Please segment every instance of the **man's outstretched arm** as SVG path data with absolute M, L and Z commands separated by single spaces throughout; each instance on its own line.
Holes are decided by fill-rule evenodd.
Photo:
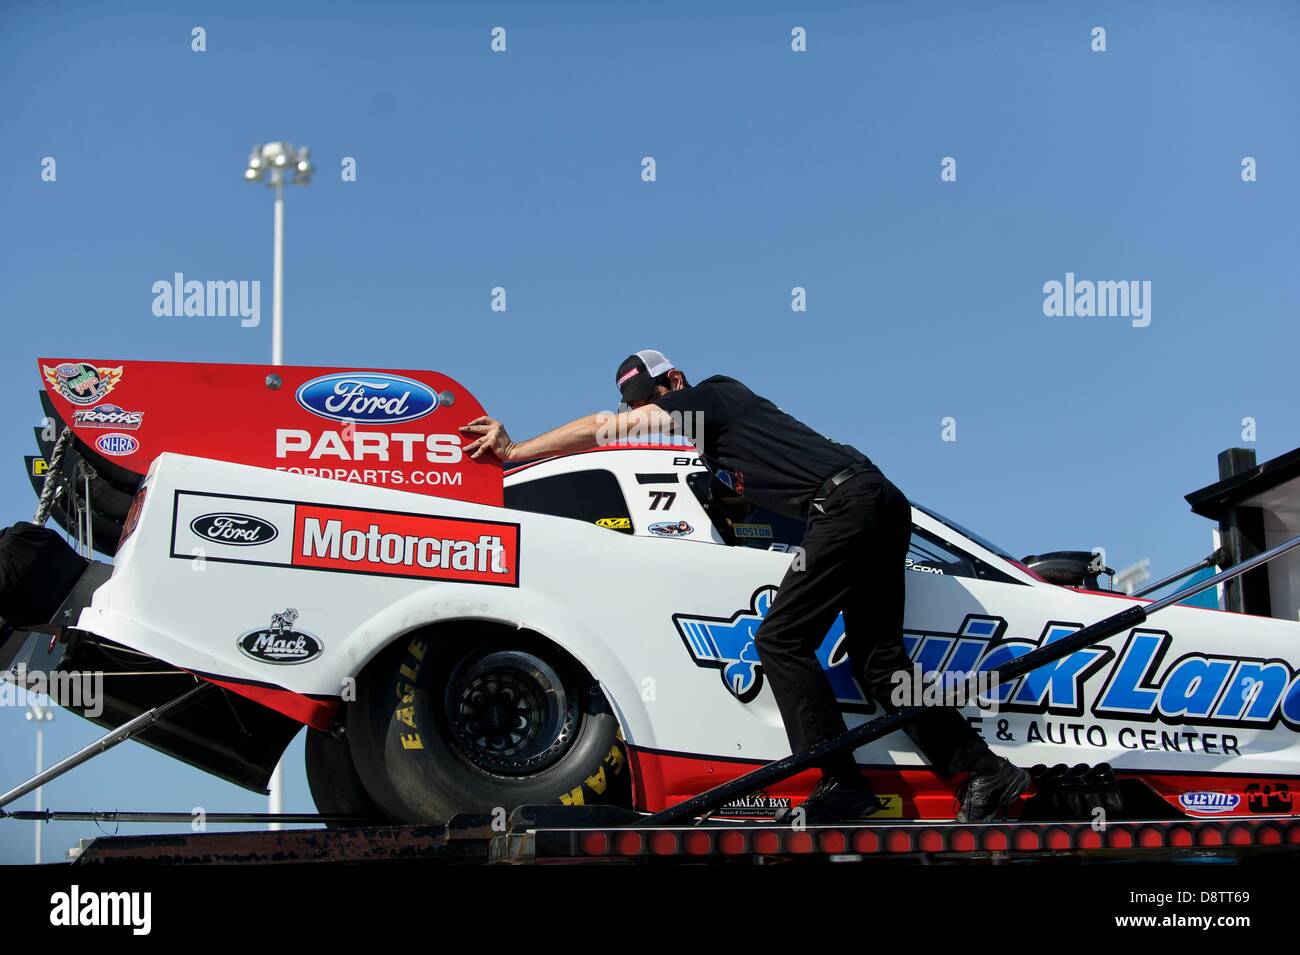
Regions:
M 582 417 L 531 439 L 520 442 L 512 441 L 501 423 L 485 415 L 459 428 L 463 435 L 479 435 L 462 449 L 472 458 L 478 459 L 484 452 L 490 452 L 503 462 L 520 461 L 561 454 L 589 450 L 601 443 L 602 436 L 612 439 L 631 434 L 645 435 L 664 434 L 671 432 L 672 418 L 656 405 L 651 404 L 615 415 L 606 411 Z

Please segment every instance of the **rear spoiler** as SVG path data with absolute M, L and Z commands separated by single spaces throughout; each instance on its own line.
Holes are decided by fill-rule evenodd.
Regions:
M 497 506 L 502 504 L 502 473 L 496 461 L 464 457 L 458 426 L 484 413 L 476 397 L 456 381 L 437 372 L 293 366 L 39 358 L 43 424 L 35 430 L 39 455 L 23 459 L 34 489 L 39 495 L 57 439 L 68 428 L 51 516 L 68 534 L 83 540 L 90 535 L 95 550 L 110 557 L 115 553 L 131 502 L 155 457 L 167 451 Z

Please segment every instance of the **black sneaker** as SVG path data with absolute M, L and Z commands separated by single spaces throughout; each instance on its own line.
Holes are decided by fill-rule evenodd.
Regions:
M 805 801 L 797 808 L 783 808 L 777 812 L 773 822 L 779 825 L 793 824 L 797 818 L 795 814 L 799 809 L 803 810 L 803 825 L 816 825 L 864 820 L 884 808 L 886 804 L 877 798 L 872 790 L 866 785 L 846 785 L 831 777 L 824 777 Z
M 990 821 L 1000 817 L 1004 818 L 1009 807 L 1029 788 L 1031 780 L 1027 772 L 1013 765 L 1006 758 L 998 757 L 999 767 L 991 773 L 969 775 L 959 794 L 960 807 L 955 821 L 963 823 L 977 823 Z

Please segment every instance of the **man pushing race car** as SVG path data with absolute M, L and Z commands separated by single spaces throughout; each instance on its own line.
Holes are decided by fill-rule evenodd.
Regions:
M 815 652 L 838 615 L 843 613 L 847 654 L 855 678 L 889 712 L 895 674 L 912 670 L 904 645 L 905 561 L 912 527 L 910 502 L 858 449 L 826 438 L 732 378 L 714 375 L 694 386 L 661 352 L 646 349 L 629 356 L 618 367 L 615 381 L 628 408 L 611 421 L 607 414 L 590 414 L 524 442 L 513 442 L 500 422 L 484 415 L 459 428 L 463 434 L 476 436 L 464 449 L 474 459 L 488 452 L 507 463 L 593 449 L 610 434 L 667 434 L 684 418 L 702 425 L 691 436 L 707 469 L 732 492 L 774 512 L 808 522 L 801 558 L 792 563 L 754 639 L 794 753 L 845 732 L 845 723 Z M 995 754 L 954 707 L 934 707 L 905 730 L 932 765 L 945 779 L 966 773 L 957 820 L 964 822 L 986 821 L 1004 813 L 1030 785 L 1028 773 Z M 809 824 L 865 818 L 884 808 L 849 753 L 834 757 L 822 767 L 823 779 L 800 808 Z

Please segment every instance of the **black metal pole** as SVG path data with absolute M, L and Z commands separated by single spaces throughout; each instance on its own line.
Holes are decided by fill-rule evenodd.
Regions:
M 140 714 L 20 785 L 0 795 L 0 808 L 33 791 L 45 783 L 60 776 L 97 755 L 137 735 L 181 708 L 215 689 L 215 684 L 200 682 L 180 696 Z
M 192 812 L 140 811 L 85 811 L 31 810 L 7 812 L 0 809 L 0 818 L 8 818 L 20 821 L 85 821 L 107 823 L 191 823 L 200 818 L 207 824 L 259 824 L 271 822 L 290 824 L 304 824 L 379 825 L 374 819 L 361 816 L 320 814 L 316 813 L 207 812 L 200 815 Z
M 1144 597 L 1205 568 L 1216 565 L 1227 566 L 1230 562 L 1230 558 L 1225 548 L 1219 548 L 1214 552 L 1196 563 L 1187 567 L 1182 570 L 1136 590 L 1128 596 L 1135 597 Z
M 894 732 L 925 712 L 926 707 L 908 707 L 891 714 L 865 722 L 810 748 L 775 761 L 639 821 L 635 825 L 664 825 L 682 822 L 717 810 L 728 802 L 787 778 L 823 762 L 830 756 L 854 749 Z M 1300 546 L 1300 535 L 1286 542 L 1219 573 L 1184 590 L 1148 604 L 1136 604 L 1050 644 L 1030 652 L 992 671 L 1000 682 L 1016 678 L 1092 644 L 1142 624 L 1151 614 L 1257 567 Z

